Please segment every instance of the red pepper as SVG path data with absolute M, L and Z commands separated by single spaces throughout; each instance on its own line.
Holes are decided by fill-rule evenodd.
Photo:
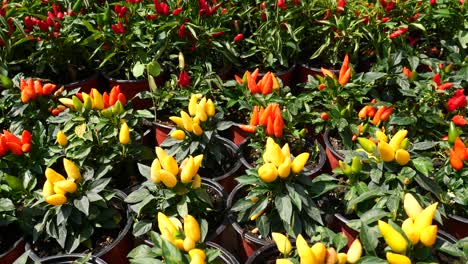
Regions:
M 215 32 L 211 34 L 213 37 L 219 37 L 225 34 L 223 33 L 225 32 L 221 31 L 219 32 Z
M 441 78 L 440 73 L 438 73 L 434 75 L 433 80 L 437 85 L 438 86 L 442 85 L 441 84 Z
M 437 89 L 440 90 L 446 90 L 452 87 L 453 85 L 453 83 L 449 82 L 447 83 L 446 83 L 439 85 Z
M 325 112 L 322 112 L 320 116 L 321 119 L 325 121 L 327 121 L 329 118 L 329 114 Z
M 454 150 L 450 149 L 450 162 L 452 167 L 456 170 L 461 170 L 463 167 L 463 162 Z
M 234 41 L 237 42 L 239 42 L 243 40 L 244 36 L 242 33 L 237 34 L 234 38 Z
M 175 16 L 176 16 L 183 11 L 183 8 L 179 7 L 179 8 L 174 9 L 173 14 Z
M 179 27 L 178 34 L 179 39 L 182 39 L 185 35 L 185 24 L 183 24 Z
M 456 116 L 453 116 L 452 120 L 455 125 L 461 126 L 465 126 L 467 123 L 467 122 L 463 116 L 459 115 L 454 115 Z
M 254 133 L 256 128 L 256 126 L 242 124 L 238 124 L 238 127 L 242 130 L 249 133 Z
M 386 121 L 389 117 L 393 111 L 393 106 L 389 107 L 381 113 L 380 120 L 382 121 Z
M 283 134 L 284 122 L 282 117 L 280 112 L 280 114 L 277 114 L 273 122 L 274 137 L 281 138 Z
M 21 142 L 22 144 L 31 143 L 32 137 L 31 133 L 28 130 L 24 130 L 21 137 Z
M 123 93 L 119 93 L 118 96 L 118 101 L 120 101 L 120 102 L 124 107 L 126 103 L 127 102 L 126 97 Z
M 274 119 L 270 118 L 268 118 L 268 121 L 266 127 L 266 134 L 270 136 L 275 136 L 274 121 Z
M 401 28 L 400 28 L 396 31 L 390 34 L 389 37 L 392 39 L 400 36 L 409 30 L 408 29 L 407 27 L 403 27 Z

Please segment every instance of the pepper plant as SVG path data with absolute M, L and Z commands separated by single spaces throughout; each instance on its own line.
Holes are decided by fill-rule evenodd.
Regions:
M 125 201 L 129 204 L 131 209 L 136 213 L 133 233 L 136 237 L 140 237 L 155 229 L 156 224 L 160 224 L 156 212 L 162 212 L 169 216 L 179 216 L 184 217 L 189 213 L 200 219 L 205 229 L 209 219 L 211 223 L 220 223 L 222 213 L 224 206 L 217 201 L 212 199 L 208 193 L 208 186 L 202 183 L 202 179 L 198 172 L 203 159 L 203 155 L 193 156 L 189 156 L 179 164 L 174 157 L 170 155 L 160 147 L 156 147 L 157 158 L 153 160 L 151 167 L 143 164 L 138 164 L 140 172 L 147 180 L 136 190 L 129 194 Z
M 258 228 L 259 234 L 266 239 L 273 232 L 284 232 L 293 237 L 305 232 L 311 238 L 314 234 L 314 230 L 319 226 L 323 225 L 321 211 L 316 204 L 322 195 L 332 190 L 337 186 L 334 178 L 325 175 L 314 178 L 311 182 L 309 177 L 305 176 L 302 172 L 310 154 L 305 152 L 295 157 L 291 156 L 288 144 L 281 147 L 269 137 L 263 157 L 264 163 L 253 169 L 246 170 L 246 174 L 236 178 L 240 185 L 246 187 L 241 189 L 240 196 L 231 209 L 235 213 L 238 223 L 253 224 Z
M 90 167 L 79 167 L 71 160 L 63 159 L 63 167 L 59 168 L 66 173 L 67 178 L 50 167 L 45 170 L 45 180 L 42 191 L 37 191 L 34 203 L 29 204 L 29 218 L 26 223 L 32 227 L 28 231 L 27 236 L 33 244 L 37 246 L 46 245 L 48 252 L 59 253 L 64 251 L 68 253 L 87 250 L 92 250 L 98 247 L 98 240 L 94 235 L 99 232 L 103 232 L 108 235 L 115 234 L 115 230 L 120 230 L 126 222 L 128 216 L 123 202 L 116 192 L 107 188 L 111 179 L 102 173 L 96 172 Z

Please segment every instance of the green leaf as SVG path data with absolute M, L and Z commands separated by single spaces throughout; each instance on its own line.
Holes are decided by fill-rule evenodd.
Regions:
M 388 212 L 387 212 L 382 209 L 378 208 L 374 208 L 367 211 L 360 216 L 360 219 L 363 223 L 368 225 L 373 223 L 382 218 L 388 215 Z
M 172 244 L 172 243 L 164 239 L 162 239 L 162 250 L 165 262 L 165 263 L 170 264 L 174 264 L 183 263 L 183 258 L 182 254 L 179 249 Z
M 145 188 L 141 188 L 131 193 L 125 198 L 125 202 L 131 204 L 139 202 L 145 199 L 151 193 Z
M 348 238 L 341 232 L 334 235 L 332 240 L 337 252 L 340 252 L 340 250 L 347 246 L 348 242 Z
M 22 190 L 23 188 L 23 186 L 20 179 L 17 177 L 11 175 L 5 174 L 3 176 L 7 183 L 10 187 L 11 189 L 15 191 Z
M 156 61 L 151 61 L 147 66 L 147 68 L 148 74 L 155 77 L 160 75 L 161 69 L 160 64 Z
M 145 70 L 145 66 L 138 61 L 134 66 L 132 70 L 132 74 L 133 74 L 135 78 L 138 78 L 143 75 Z
M 432 148 L 438 145 L 439 143 L 440 142 L 429 141 L 425 141 L 423 142 L 418 142 L 413 144 L 412 146 L 412 150 L 427 150 Z
M 442 194 L 442 190 L 441 188 L 436 182 L 429 178 L 425 176 L 420 174 L 416 174 L 414 179 L 418 184 L 426 190 L 431 192 L 437 196 L 438 198 L 440 194 L 441 192 Z
M 291 183 L 286 183 L 286 187 L 288 191 L 288 194 L 291 199 L 291 200 L 296 207 L 297 207 L 298 211 L 300 211 L 302 210 L 302 206 L 300 194 L 297 192 L 294 186 L 295 185 L 294 183 L 290 184 Z M 300 187 L 302 187 L 301 185 Z
M 15 206 L 11 200 L 6 198 L 0 198 L 0 212 L 14 211 L 15 210 Z
M 361 258 L 355 263 L 358 264 L 388 264 L 388 262 L 387 261 L 377 257 L 371 256 L 365 256 Z
M 75 207 L 86 215 L 90 214 L 89 213 L 89 201 L 87 197 L 85 196 L 83 196 L 78 199 L 75 199 L 74 202 Z
M 416 170 L 423 174 L 424 176 L 428 177 L 430 172 L 434 171 L 433 170 L 433 165 L 432 160 L 428 157 L 420 157 L 416 158 L 411 160 L 411 161 L 414 166 Z
M 141 175 L 145 177 L 149 180 L 151 177 L 151 167 L 140 163 L 138 163 L 138 168 Z
M 367 192 L 366 192 L 353 199 L 349 201 L 347 206 L 348 210 L 349 210 L 358 204 L 369 199 L 373 199 L 374 198 L 379 197 L 383 194 L 382 193 L 380 190 L 372 190 Z
M 378 244 L 378 232 L 376 235 L 376 230 L 374 230 L 370 229 L 367 225 L 362 222 L 361 221 L 361 226 L 359 236 L 361 240 L 364 249 L 367 253 L 368 254 L 376 256 L 376 254 L 375 250 Z
M 275 199 L 275 205 L 276 209 L 278 212 L 281 219 L 286 223 L 291 224 L 291 220 L 293 207 L 292 206 L 291 200 L 288 195 L 283 194 L 278 196 Z
M 150 231 L 152 228 L 152 223 L 150 220 L 144 219 L 144 220 L 137 221 L 133 227 L 133 235 L 136 237 L 142 236 L 143 235 Z

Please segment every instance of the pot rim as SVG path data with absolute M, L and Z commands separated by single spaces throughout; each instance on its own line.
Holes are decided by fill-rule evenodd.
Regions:
M 111 81 L 117 83 L 139 83 L 148 82 L 148 80 L 147 78 L 138 80 L 133 80 L 121 79 L 117 79 L 110 76 L 106 73 L 107 72 L 102 71 L 102 75 L 106 80 Z
M 305 170 L 305 167 L 303 172 L 303 174 L 308 177 L 312 176 L 316 174 L 321 170 L 322 170 L 325 165 L 327 159 L 325 151 L 325 149 L 319 140 L 315 139 L 314 142 L 319 148 L 319 157 L 318 162 L 313 164 L 317 164 L 317 166 L 310 170 Z M 249 141 L 249 138 L 247 138 L 240 144 L 239 149 L 239 153 L 241 164 L 245 166 L 248 169 L 252 169 L 254 168 L 245 158 L 243 154 L 243 150 L 247 145 Z
M 62 85 L 66 88 L 74 86 L 80 85 L 89 81 L 93 80 L 97 80 L 99 77 L 101 73 L 100 71 L 96 71 L 88 77 L 77 81 L 65 84 Z M 97 88 L 99 87 L 94 87 Z
M 116 197 L 119 198 L 126 209 L 126 213 L 127 221 L 123 229 L 119 233 L 118 235 L 111 244 L 105 247 L 96 253 L 91 255 L 94 257 L 101 257 L 114 248 L 117 244 L 121 242 L 129 232 L 129 231 L 132 226 L 133 220 L 132 216 L 132 212 L 129 205 L 124 201 L 127 196 L 124 192 L 118 189 L 113 189 L 114 192 L 116 192 Z M 32 250 L 31 250 L 29 256 L 33 261 L 37 261 L 41 263 L 46 260 L 50 257 L 58 257 L 70 255 L 71 254 L 62 254 L 49 256 L 41 258 Z M 25 246 L 25 251 L 30 250 L 31 248 L 29 241 L 26 241 Z M 70 253 L 73 254 L 81 254 L 79 253 Z
M 62 262 L 55 262 L 61 260 L 59 259 L 66 258 L 78 259 L 87 255 L 83 254 L 63 254 L 65 255 L 60 255 L 50 256 L 43 259 L 41 259 L 41 263 L 48 263 L 46 262 L 53 263 L 64 263 Z M 99 264 L 106 264 L 108 263 L 98 257 L 92 255 L 88 263 Z M 65 261 L 69 261 L 67 260 L 62 260 Z M 52 261 L 54 262 L 49 262 Z M 73 262 L 68 262 L 71 263 Z
M 25 242 L 25 240 L 23 236 L 21 236 L 21 237 L 17 239 L 9 249 L 5 252 L 1 254 L 0 255 L 0 260 L 4 257 L 11 253 L 12 252 L 16 249 L 21 245 L 21 243 Z
M 337 151 L 332 145 L 329 139 L 330 138 L 329 134 L 330 130 L 328 128 L 322 135 L 322 137 L 323 141 L 326 146 L 335 157 L 340 160 L 344 160 L 344 156 L 341 154 L 337 152 Z
M 227 264 L 240 264 L 238 260 L 226 249 L 218 244 L 210 241 L 206 242 L 206 245 L 210 247 L 215 248 L 221 251 L 221 253 L 220 257 L 223 258 L 224 262 Z

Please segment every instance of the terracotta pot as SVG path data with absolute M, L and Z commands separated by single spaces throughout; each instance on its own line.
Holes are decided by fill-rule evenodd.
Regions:
M 443 223 L 442 230 L 444 230 L 457 239 L 462 239 L 468 236 L 468 219 L 460 216 L 452 215 L 448 215 L 448 218 L 444 219 Z
M 226 213 L 228 208 L 227 205 L 227 194 L 221 185 L 215 181 L 202 176 L 202 186 L 203 186 L 217 193 L 222 199 L 222 204 L 214 204 L 217 202 L 212 200 L 217 214 L 224 216 L 223 220 L 216 226 L 210 225 L 205 241 L 222 242 L 220 236 L 226 228 L 229 222 L 228 218 Z M 143 236 L 136 239 L 151 247 L 155 246 L 154 245 L 151 240 L 147 239 Z M 153 223 L 153 227 L 157 227 L 157 223 Z
M 80 88 L 80 92 L 82 92 L 89 93 L 93 87 L 99 90 L 100 90 L 99 80 L 100 74 L 101 73 L 97 72 L 85 79 L 75 82 L 67 84 L 64 84 L 65 90 L 70 91 L 77 88 Z
M 123 229 L 110 245 L 107 246 L 101 250 L 92 255 L 93 257 L 101 259 L 109 263 L 123 263 L 121 264 L 129 263 L 127 258 L 127 254 L 132 250 L 134 246 L 134 242 L 133 237 L 130 232 L 129 232 L 133 222 L 133 220 L 129 206 L 126 206 L 126 223 Z M 32 260 L 38 262 L 42 263 L 49 258 L 54 257 L 65 257 L 69 254 L 60 254 L 62 255 L 44 257 L 42 258 L 35 254 L 34 250 L 31 250 L 29 255 Z M 119 190 L 115 190 L 117 198 L 122 201 L 123 205 L 126 197 L 125 193 Z M 32 246 L 28 243 L 26 243 L 25 250 L 30 250 Z
M 25 240 L 21 237 L 16 241 L 14 242 L 9 250 L 4 253 L 0 255 L 0 263 L 5 264 L 10 264 L 12 263 L 19 257 L 24 253 L 25 244 Z
M 242 227 L 240 225 L 236 220 L 234 215 L 231 211 L 229 215 L 230 222 L 237 234 L 238 243 L 242 246 L 239 250 L 239 255 L 241 262 L 245 263 L 248 258 L 253 255 L 255 251 L 268 244 L 273 242 L 270 240 L 260 239 L 256 236 L 252 235 L 246 230 Z M 245 186 L 237 185 L 230 194 L 228 198 L 227 203 L 228 208 L 231 208 L 236 201 L 238 194 Z
M 331 222 L 327 223 L 328 227 L 332 230 L 337 233 L 341 232 L 342 233 L 348 238 L 348 245 L 347 243 L 348 248 L 350 247 L 352 243 L 356 238 L 358 236 L 359 232 L 349 227 L 348 223 L 349 221 L 344 215 L 340 214 L 333 214 Z
M 170 126 L 157 122 L 153 124 L 153 128 L 154 132 L 156 146 L 157 146 L 161 145 L 164 140 L 168 137 L 170 132 L 175 128 L 174 126 Z
M 75 263 L 74 261 L 78 260 L 81 258 L 86 256 L 87 255 L 73 254 L 68 254 L 70 255 L 54 256 L 43 258 L 44 259 L 40 262 L 43 264 L 71 264 Z M 108 263 L 99 258 L 95 257 L 91 257 L 89 261 L 86 262 L 86 264 L 106 264 Z
M 234 124 L 228 129 L 224 131 L 222 131 L 221 135 L 225 138 L 226 138 L 233 142 L 238 146 L 239 146 L 245 141 L 248 136 L 248 133 L 239 128 L 238 124 Z
M 340 160 L 344 160 L 344 156 L 337 151 L 333 146 L 330 141 L 329 135 L 329 131 L 327 130 L 322 135 L 322 141 L 324 142 L 325 146 L 325 150 L 328 162 L 328 164 L 331 170 L 336 169 L 339 165 L 338 161 L 339 162 Z
M 322 170 L 326 162 L 327 158 L 324 148 L 320 142 L 316 140 L 314 144 L 318 145 L 319 150 L 319 154 L 318 161 L 310 161 L 310 159 L 304 168 L 302 173 L 307 176 L 311 178 L 312 178 L 319 174 Z M 254 167 L 249 163 L 245 157 L 246 153 L 245 153 L 249 143 L 249 141 L 247 138 L 239 147 L 239 152 L 241 156 L 240 160 L 244 167 L 248 169 L 253 169 Z

